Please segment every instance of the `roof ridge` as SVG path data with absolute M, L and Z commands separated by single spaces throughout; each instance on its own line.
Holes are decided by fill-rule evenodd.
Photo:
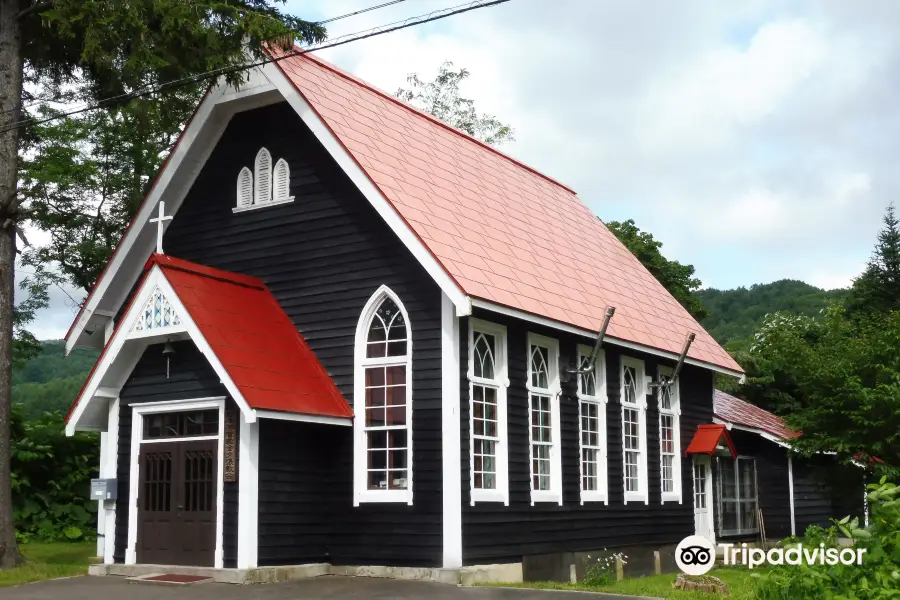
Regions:
M 461 130 L 451 126 L 432 115 L 392 95 L 325 60 L 315 55 L 310 51 L 303 51 L 303 53 L 290 58 L 305 58 L 338 75 L 357 84 L 439 126 L 476 144 L 555 185 L 577 196 L 577 192 L 570 187 L 490 145 Z M 295 46 L 295 49 L 303 50 Z
M 261 279 L 251 276 L 219 269 L 168 255 L 153 252 L 145 265 L 145 269 L 157 264 L 160 268 L 176 270 L 245 287 L 263 290 L 267 289 L 266 285 Z

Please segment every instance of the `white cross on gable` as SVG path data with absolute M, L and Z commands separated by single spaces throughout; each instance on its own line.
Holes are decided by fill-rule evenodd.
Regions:
M 173 220 L 173 216 L 165 216 L 165 205 L 164 201 L 160 201 L 158 207 L 158 216 L 149 220 L 150 223 L 157 223 L 157 243 L 156 252 L 163 255 L 163 247 L 162 247 L 164 228 L 164 222 Z

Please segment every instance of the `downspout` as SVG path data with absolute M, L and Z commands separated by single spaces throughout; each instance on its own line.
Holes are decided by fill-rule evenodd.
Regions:
M 788 469 L 789 489 L 790 511 L 791 535 L 796 536 L 795 513 L 794 491 L 792 451 L 788 448 Z

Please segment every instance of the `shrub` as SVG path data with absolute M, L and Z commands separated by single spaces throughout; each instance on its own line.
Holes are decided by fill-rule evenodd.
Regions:
M 71 438 L 65 435 L 63 417 L 59 412 L 47 413 L 36 419 L 23 419 L 18 411 L 14 409 L 12 423 L 12 490 L 16 531 L 20 540 L 72 541 L 92 539 L 95 535 L 96 502 L 90 500 L 90 479 L 97 472 L 98 450 L 97 436 L 93 434 L 77 434 Z
M 868 499 L 870 511 L 870 526 L 860 529 L 858 519 L 847 517 L 835 522 L 835 526 L 827 529 L 821 527 L 808 529 L 806 539 L 802 540 L 805 546 L 818 546 L 823 543 L 828 547 L 835 546 L 837 534 L 853 539 L 855 547 L 866 549 L 861 565 L 809 565 L 805 564 L 776 566 L 759 575 L 758 600 L 883 600 L 900 598 L 900 488 L 883 478 L 879 483 L 869 485 Z

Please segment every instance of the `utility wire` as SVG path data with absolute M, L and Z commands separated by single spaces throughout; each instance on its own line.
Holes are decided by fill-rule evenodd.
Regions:
M 391 0 L 391 1 L 334 17 L 316 22 L 317 26 L 330 23 L 386 7 L 404 2 L 406 0 Z M 24 109 L 47 101 L 52 101 L 51 98 L 44 97 L 42 98 L 38 97 L 31 100 L 19 107 L 10 108 L 0 112 L 2 114 L 13 112 L 20 109 Z
M 343 19 L 359 15 L 364 13 L 404 2 L 406 0 L 391 0 L 391 1 L 342 15 L 317 22 L 316 24 L 321 25 L 326 24 Z
M 146 86 L 133 91 L 102 99 L 91 105 L 87 105 L 38 120 L 24 119 L 14 123 L 0 130 L 0 134 L 30 126 L 35 126 L 70 116 L 102 108 L 106 105 L 119 101 L 129 100 L 154 94 L 165 90 L 174 89 L 203 81 L 273 63 L 311 52 L 335 47 L 370 38 L 479 9 L 506 3 L 511 0 L 475 1 L 435 11 L 389 24 L 338 37 L 328 42 L 299 50 L 295 49 L 277 57 L 269 57 L 255 62 L 212 70 L 207 72 L 163 83 L 154 87 Z
M 68 291 L 63 288 L 60 284 L 54 281 L 50 282 L 57 287 L 61 291 L 78 307 L 82 304 L 70 295 Z M 15 268 L 15 272 L 33 276 L 37 277 L 41 276 L 37 273 L 19 268 Z

